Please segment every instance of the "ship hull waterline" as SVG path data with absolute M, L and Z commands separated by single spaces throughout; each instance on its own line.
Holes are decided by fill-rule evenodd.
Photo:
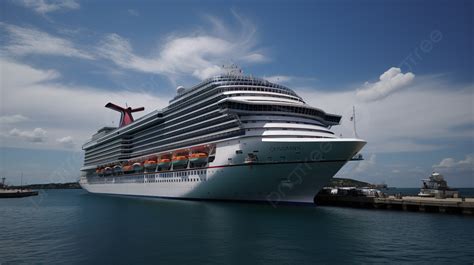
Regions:
M 266 202 L 275 205 L 282 203 L 313 203 L 314 197 L 347 162 L 365 145 L 365 141 L 352 139 L 354 141 L 329 141 L 329 149 L 323 145 L 328 146 L 328 142 L 323 141 L 311 142 L 291 142 L 293 147 L 297 144 L 299 152 L 304 152 L 299 161 L 288 157 L 288 161 L 257 161 L 250 163 L 225 163 L 221 161 L 204 168 L 194 168 L 143 174 L 136 174 L 133 181 L 123 182 L 122 179 L 128 176 L 112 176 L 91 182 L 86 179 L 81 179 L 80 183 L 83 188 L 92 193 L 125 196 L 154 197 L 174 199 L 205 200 L 253 201 Z M 267 142 L 259 141 L 260 155 L 273 154 L 284 147 L 288 146 L 289 142 Z M 228 142 L 227 146 L 217 149 L 225 150 L 230 148 Z

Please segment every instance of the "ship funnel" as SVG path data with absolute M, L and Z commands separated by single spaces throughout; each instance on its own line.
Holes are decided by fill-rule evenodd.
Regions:
M 121 116 L 119 126 L 120 127 L 126 126 L 134 121 L 134 119 L 132 115 L 133 112 L 144 111 L 144 107 L 135 108 L 133 109 L 130 107 L 125 108 L 114 104 L 110 102 L 105 105 L 106 109 L 107 108 L 117 111 L 121 113 Z

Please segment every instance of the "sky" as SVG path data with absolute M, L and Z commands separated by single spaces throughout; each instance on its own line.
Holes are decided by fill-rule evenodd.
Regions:
M 353 137 L 352 108 L 356 107 L 356 134 L 368 142 L 362 151 L 365 161 L 348 163 L 336 176 L 350 178 L 397 187 L 419 187 L 422 179 L 434 171 L 443 173 L 451 187 L 474 187 L 474 160 L 473 1 L 270 1 L 164 1 L 6 0 L 0 2 L 0 175 L 11 184 L 19 184 L 22 173 L 25 184 L 74 181 L 78 179 L 83 158 L 82 144 L 100 127 L 118 125 L 118 114 L 103 107 L 108 102 L 146 108 L 143 114 L 166 106 L 176 93 L 176 86 L 191 87 L 206 78 L 222 72 L 221 64 L 238 64 L 246 74 L 264 78 L 290 87 L 310 105 L 343 116 L 341 124 L 332 128 L 334 132 L 345 137 Z

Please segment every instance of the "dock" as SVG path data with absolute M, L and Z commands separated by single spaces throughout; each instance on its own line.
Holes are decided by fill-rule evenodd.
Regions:
M 315 198 L 315 203 L 320 206 L 336 206 L 362 208 L 410 211 L 426 212 L 445 213 L 457 214 L 474 215 L 474 198 L 443 198 L 408 196 L 386 196 L 382 197 L 341 195 L 319 194 Z

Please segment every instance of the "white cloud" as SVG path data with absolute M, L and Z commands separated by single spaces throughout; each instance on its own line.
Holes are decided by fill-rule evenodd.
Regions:
M 28 120 L 28 118 L 20 114 L 16 114 L 12 115 L 8 115 L 0 116 L 0 125 L 7 124 L 17 123 L 22 122 Z
M 260 53 L 252 53 L 250 54 L 245 55 L 239 59 L 243 61 L 243 62 L 256 63 L 264 62 L 268 60 L 269 59 L 262 54 Z
M 129 15 L 134 16 L 139 16 L 140 14 L 137 10 L 133 9 L 128 9 L 127 11 Z
M 427 151 L 445 148 L 449 139 L 454 140 L 459 139 L 470 140 L 474 134 L 474 129 L 469 126 L 462 130 L 454 129 L 463 125 L 474 124 L 474 117 L 472 113 L 472 102 L 474 102 L 474 88 L 472 84 L 466 85 L 458 85 L 447 82 L 440 76 L 422 76 L 408 88 L 391 95 L 390 100 L 367 102 L 361 102 L 357 100 L 355 91 L 347 91 L 335 92 L 311 89 L 296 89 L 298 94 L 303 97 L 309 105 L 320 108 L 330 113 L 342 114 L 341 125 L 332 128 L 337 135 L 341 134 L 345 137 L 353 137 L 352 123 L 349 118 L 352 114 L 352 106 L 356 106 L 357 131 L 359 136 L 369 142 L 363 151 L 369 153 L 392 152 L 410 152 Z
M 234 13 L 241 26 L 239 31 L 227 28 L 222 22 L 215 18 L 209 16 L 209 19 L 213 25 L 213 33 L 199 30 L 191 34 L 170 36 L 158 49 L 158 53 L 145 56 L 140 56 L 134 52 L 130 43 L 127 39 L 117 34 L 108 34 L 101 42 L 99 46 L 98 53 L 123 68 L 130 69 L 137 71 L 150 73 L 163 74 L 173 79 L 183 75 L 191 75 L 197 78 L 202 79 L 218 74 L 222 72 L 221 65 L 233 60 L 237 63 L 256 63 L 265 61 L 266 57 L 260 52 L 254 49 L 256 36 L 256 29 L 251 23 Z
M 200 79 L 204 79 L 224 72 L 221 66 L 232 62 L 244 65 L 264 62 L 269 60 L 260 50 L 256 49 L 256 29 L 252 23 L 233 12 L 235 18 L 239 23 L 240 27 L 236 29 L 227 27 L 222 21 L 213 17 L 207 17 L 212 26 L 207 30 L 198 29 L 191 33 L 185 34 L 173 34 L 166 38 L 161 45 L 154 47 L 155 52 L 145 55 L 140 54 L 134 51 L 129 40 L 115 33 L 105 35 L 96 47 L 83 48 L 68 39 L 56 36 L 33 28 L 16 26 L 0 22 L 0 27 L 8 34 L 2 51 L 9 55 L 22 56 L 32 54 L 63 56 L 92 60 L 102 58 L 109 60 L 124 69 L 129 69 L 141 72 L 164 75 L 174 83 L 178 80 L 186 79 L 191 76 Z M 131 8 L 128 12 L 134 13 Z
M 379 77 L 379 81 L 372 83 L 366 82 L 363 88 L 359 89 L 356 94 L 358 98 L 362 100 L 367 102 L 380 100 L 385 98 L 397 91 L 411 84 L 414 79 L 415 75 L 410 72 L 403 74 L 399 68 L 392 67 L 384 73 Z
M 275 75 L 273 76 L 264 76 L 264 79 L 268 80 L 269 82 L 276 83 L 285 83 L 290 81 L 294 78 L 293 77 L 284 75 Z
M 80 5 L 74 0 L 19 0 L 17 3 L 29 8 L 33 9 L 36 12 L 42 14 L 63 10 L 72 10 L 80 8 Z
M 474 187 L 474 154 L 467 154 L 464 159 L 457 160 L 453 158 L 446 158 L 442 159 L 439 163 L 432 166 L 433 170 L 443 174 L 446 178 L 450 186 L 459 187 Z
M 34 130 L 30 131 L 22 131 L 18 129 L 14 128 L 8 133 L 12 136 L 21 138 L 26 141 L 35 143 L 44 142 L 46 138 L 47 132 L 41 128 L 35 128 Z
M 72 136 L 67 136 L 57 139 L 58 144 L 59 143 L 66 148 L 73 148 L 75 145 L 74 141 Z
M 371 154 L 369 158 L 358 162 L 358 163 L 354 170 L 356 174 L 357 173 L 362 173 L 366 172 L 371 169 L 375 167 L 376 163 L 376 156 L 375 154 Z
M 24 64 L 9 60 L 0 57 L 2 96 L 0 100 L 2 112 L 7 113 L 21 113 L 30 119 L 22 123 L 22 127 L 18 127 L 10 134 L 11 128 L 0 128 L 4 132 L 0 132 L 0 145 L 11 147 L 53 149 L 64 148 L 64 145 L 59 145 L 57 140 L 69 135 L 77 145 L 81 145 L 99 128 L 106 126 L 116 126 L 119 119 L 118 113 L 105 109 L 104 105 L 110 101 L 119 104 L 127 103 L 131 106 L 144 106 L 147 111 L 134 114 L 136 119 L 144 114 L 167 105 L 167 98 L 141 91 L 117 91 L 103 90 L 91 87 L 72 86 L 59 84 L 55 82 L 53 71 L 49 70 L 36 69 Z M 33 145 L 25 141 L 17 141 L 13 135 L 29 135 L 20 133 L 36 127 L 43 128 L 48 131 L 48 137 L 41 146 Z M 28 104 L 24 103 L 26 99 L 42 99 L 40 100 L 28 100 Z
M 1 80 L 2 92 L 20 87 L 24 87 L 49 81 L 53 80 L 59 77 L 60 75 L 56 70 L 50 70 L 36 69 L 24 64 L 16 63 L 0 57 L 0 72 Z M 26 75 L 20 76 L 21 73 L 27 74 Z M 1 102 L 6 104 L 8 102 Z
M 94 55 L 79 49 L 69 40 L 51 35 L 47 33 L 32 28 L 28 28 L 2 23 L 0 23 L 0 27 L 3 27 L 9 35 L 7 42 L 8 44 L 3 48 L 7 51 L 13 54 L 21 56 L 31 54 L 54 55 L 87 59 L 94 59 Z
M 474 155 L 467 155 L 464 160 L 460 160 L 456 161 L 454 158 L 445 158 L 435 165 L 433 165 L 433 168 L 467 168 L 474 169 Z

